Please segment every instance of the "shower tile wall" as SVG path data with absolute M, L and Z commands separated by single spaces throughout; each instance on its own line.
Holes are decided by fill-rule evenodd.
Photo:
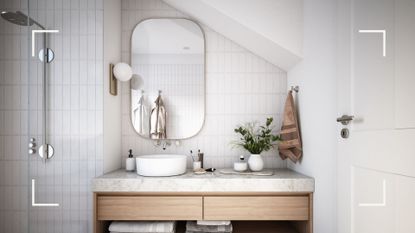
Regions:
M 231 141 L 235 139 L 233 129 L 236 125 L 253 120 L 263 122 L 266 117 L 273 116 L 277 127 L 280 127 L 282 109 L 286 93 L 286 72 L 260 58 L 209 28 L 202 25 L 206 38 L 206 109 L 205 124 L 202 130 L 197 136 L 187 140 L 182 140 L 180 146 L 172 145 L 164 152 L 160 147 L 155 148 L 151 141 L 141 138 L 133 129 L 130 119 L 130 96 L 129 84 L 122 84 L 122 136 L 123 162 L 128 153 L 128 149 L 132 148 L 135 155 L 159 153 L 188 153 L 190 149 L 195 151 L 199 148 L 205 152 L 205 164 L 209 167 L 230 167 L 240 154 L 247 153 L 237 149 L 232 149 Z M 159 0 L 148 1 L 144 0 L 122 0 L 122 57 L 124 62 L 130 62 L 130 40 L 133 29 L 142 19 L 164 17 L 173 17 L 190 18 Z M 267 167 L 286 167 L 286 162 L 279 159 L 276 151 L 270 151 L 264 155 Z
M 77 233 L 92 232 L 92 194 L 90 190 L 91 178 L 101 174 L 103 169 L 103 32 L 103 0 L 70 0 L 42 1 L 30 0 L 30 16 L 51 29 L 59 29 L 59 33 L 50 36 L 50 46 L 55 52 L 55 59 L 50 65 L 50 98 L 49 125 L 50 140 L 55 149 L 55 156 L 45 164 L 36 155 L 27 155 L 28 130 L 28 119 L 30 119 L 30 133 L 41 139 L 41 113 L 40 109 L 42 70 L 36 58 L 29 58 L 28 28 L 14 25 L 0 18 L 0 93 L 0 232 L 17 233 L 28 232 L 28 224 L 26 220 L 30 215 L 30 232 L 43 233 L 73 232 Z M 37 186 L 36 198 L 38 202 L 58 202 L 61 207 L 49 208 L 29 207 L 29 178 L 36 178 Z M 28 12 L 27 1 L 0 0 L 0 9 Z M 27 102 L 30 88 L 30 113 Z M 29 29 L 39 29 L 33 26 Z
M 0 232 L 26 232 L 28 229 L 28 165 L 27 142 L 27 91 L 28 58 L 27 44 L 29 39 L 27 35 L 28 29 L 25 27 L 16 26 L 0 18 L 0 50 L 4 52 L 0 52 Z M 7 5 L 2 0 L 0 10 L 19 10 L 27 12 L 27 6 L 13 5 L 11 4 Z

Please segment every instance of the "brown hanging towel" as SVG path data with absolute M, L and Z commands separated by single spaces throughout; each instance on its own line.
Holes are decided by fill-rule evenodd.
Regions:
M 294 100 L 292 95 L 292 91 L 289 91 L 286 101 L 284 109 L 283 121 L 281 131 L 281 137 L 282 141 L 278 145 L 280 157 L 284 160 L 288 158 L 295 163 L 301 158 L 302 154 L 302 146 L 300 133 L 298 125 L 297 114 L 295 107 Z

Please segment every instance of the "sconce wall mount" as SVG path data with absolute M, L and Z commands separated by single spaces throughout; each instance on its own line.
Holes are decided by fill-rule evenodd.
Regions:
M 116 96 L 117 96 L 118 92 L 118 82 L 114 75 L 113 71 L 114 67 L 114 64 L 110 63 L 109 66 L 109 91 L 111 95 Z
M 130 80 L 133 75 L 133 72 L 131 66 L 125 63 L 118 63 L 116 65 L 112 64 L 109 64 L 109 90 L 110 94 L 116 96 L 118 93 L 118 80 L 124 82 L 126 82 Z

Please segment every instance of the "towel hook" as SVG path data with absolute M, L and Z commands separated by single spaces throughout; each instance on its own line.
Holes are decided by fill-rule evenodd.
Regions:
M 161 95 L 162 91 L 160 90 L 158 90 L 158 95 Z
M 297 94 L 299 91 L 299 86 L 298 85 L 296 86 L 291 86 L 291 91 L 295 91 Z

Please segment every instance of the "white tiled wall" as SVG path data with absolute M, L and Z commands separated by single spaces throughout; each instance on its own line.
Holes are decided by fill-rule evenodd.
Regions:
M 122 109 L 123 113 L 122 126 L 122 137 L 123 161 L 128 153 L 128 149 L 133 149 L 135 155 L 159 153 L 183 153 L 188 154 L 189 150 L 201 149 L 205 154 L 205 164 L 209 167 L 230 167 L 240 154 L 246 154 L 246 152 L 232 148 L 231 142 L 236 138 L 233 129 L 239 124 L 255 120 L 264 122 L 266 118 L 273 115 L 277 128 L 280 128 L 281 114 L 286 93 L 286 73 L 207 27 L 202 25 L 206 38 L 206 113 L 204 127 L 198 135 L 190 139 L 181 141 L 180 146 L 172 145 L 165 152 L 159 147 L 155 147 L 151 141 L 142 138 L 135 133 L 130 121 L 130 101 L 129 84 L 122 84 Z M 130 38 L 135 25 L 146 18 L 174 17 L 189 18 L 159 0 L 146 1 L 142 0 L 122 0 L 122 53 L 123 61 L 130 62 Z M 266 167 L 285 167 L 286 163 L 279 159 L 276 151 L 270 151 L 264 155 Z
M 102 174 L 103 100 L 103 44 L 103 11 L 102 0 L 76 1 L 44 1 L 30 0 L 30 16 L 51 29 L 57 29 L 61 32 L 50 36 L 50 46 L 55 52 L 55 59 L 50 65 L 50 99 L 49 124 L 50 143 L 55 147 L 55 156 L 45 164 L 36 155 L 27 155 L 28 136 L 34 136 L 41 141 L 41 102 L 42 66 L 37 59 L 29 57 L 29 28 L 16 26 L 0 18 L 0 60 L 0 232 L 16 233 L 27 232 L 30 225 L 30 232 L 44 233 L 49 232 L 92 232 L 92 194 L 90 188 L 91 178 Z M 36 179 L 37 188 L 36 195 L 37 202 L 59 203 L 61 207 L 49 208 L 29 207 L 29 185 L 32 178 Z M 1 0 L 0 9 L 28 12 L 27 1 Z M 31 29 L 39 29 L 32 25 Z M 28 94 L 30 99 L 28 106 Z

